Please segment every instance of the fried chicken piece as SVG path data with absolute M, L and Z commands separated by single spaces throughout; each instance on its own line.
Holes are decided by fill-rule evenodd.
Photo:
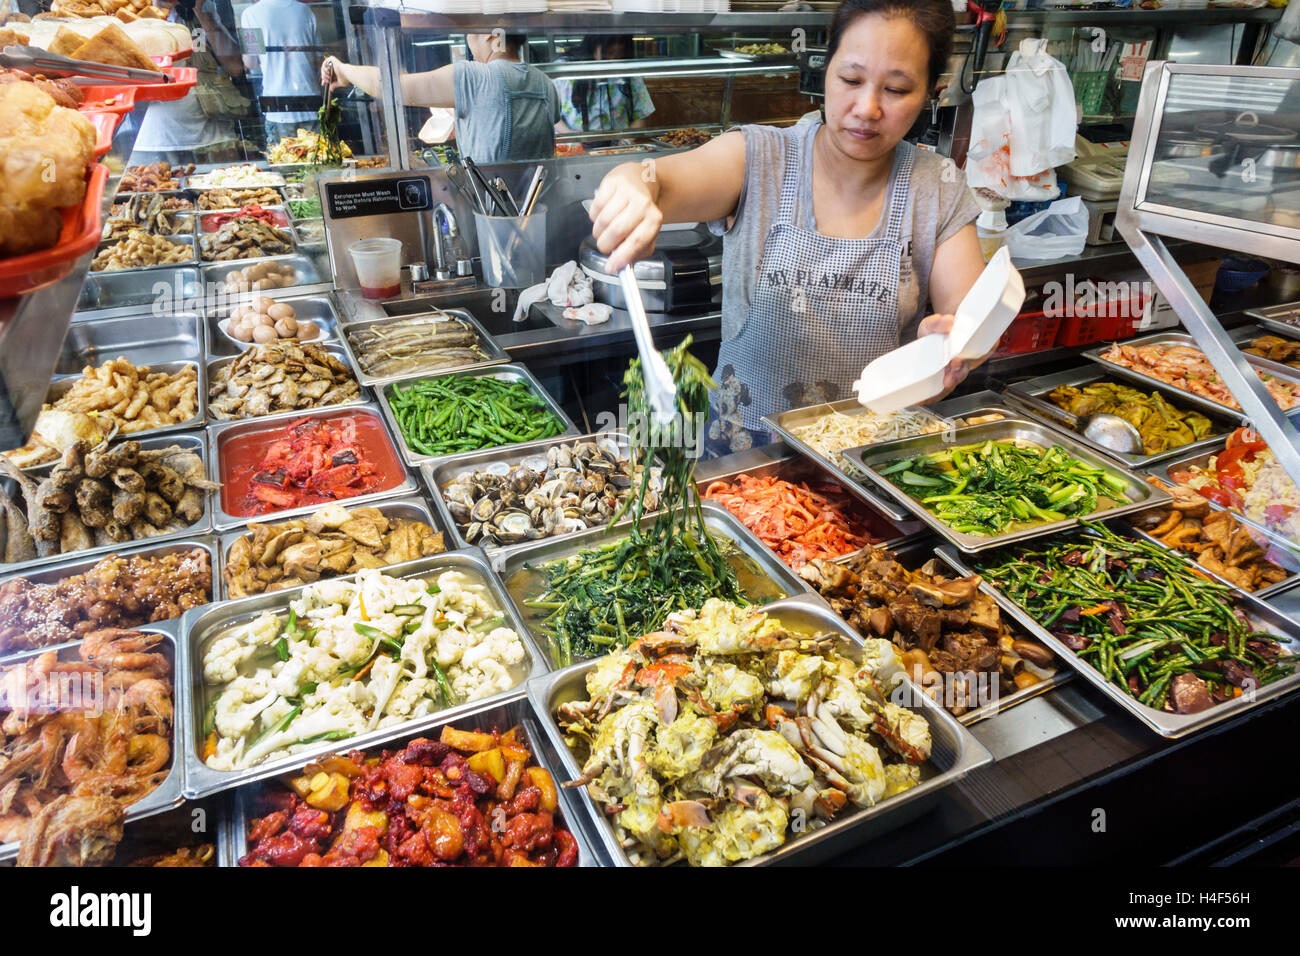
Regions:
M 119 801 L 104 795 L 80 796 L 63 795 L 48 803 L 28 823 L 23 834 L 17 863 L 19 867 L 40 866 L 101 866 L 110 862 L 123 836 L 124 809 Z

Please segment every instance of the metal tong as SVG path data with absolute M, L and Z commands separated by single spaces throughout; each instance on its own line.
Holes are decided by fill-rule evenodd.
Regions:
M 654 346 L 652 335 L 648 323 L 640 289 L 637 283 L 631 264 L 620 270 L 619 276 L 626 304 L 641 360 L 643 375 L 651 407 L 656 422 L 661 425 L 672 423 L 676 408 L 676 388 L 663 356 Z
M 174 78 L 161 70 L 151 71 L 73 59 L 59 54 L 53 54 L 39 48 L 28 46 L 9 45 L 0 54 L 0 66 L 49 76 L 83 78 L 99 81 L 129 81 L 150 83 L 174 82 Z

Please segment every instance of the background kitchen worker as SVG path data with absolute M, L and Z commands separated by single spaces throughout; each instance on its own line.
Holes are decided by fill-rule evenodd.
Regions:
M 558 94 L 547 76 L 519 59 L 525 38 L 498 32 L 466 35 L 466 43 L 474 60 L 453 63 L 428 72 L 402 75 L 402 93 L 405 106 L 455 108 L 456 145 L 460 154 L 483 164 L 517 160 L 549 159 L 554 155 L 554 125 L 560 118 Z M 321 67 L 321 82 L 332 87 L 352 84 L 374 97 L 382 95 L 378 68 L 346 64 L 331 55 Z

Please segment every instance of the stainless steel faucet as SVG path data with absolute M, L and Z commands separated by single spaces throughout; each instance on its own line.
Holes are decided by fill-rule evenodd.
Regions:
M 473 271 L 472 260 L 465 256 L 460 245 L 460 232 L 455 214 L 446 203 L 438 203 L 433 210 L 435 253 L 435 280 L 442 281 L 449 280 L 456 276 L 470 276 Z M 451 262 L 453 255 L 455 259 L 454 274 Z M 446 233 L 444 237 L 444 222 Z

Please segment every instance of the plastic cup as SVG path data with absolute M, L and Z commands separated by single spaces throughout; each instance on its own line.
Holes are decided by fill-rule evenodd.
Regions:
M 382 237 L 358 240 L 348 247 L 364 297 L 370 299 L 390 298 L 399 294 L 401 289 L 401 264 L 403 245 L 401 241 L 393 238 Z
M 546 208 L 538 204 L 531 215 L 519 217 L 488 216 L 480 213 L 475 213 L 475 220 L 484 281 L 489 287 L 519 289 L 538 284 L 546 280 Z

